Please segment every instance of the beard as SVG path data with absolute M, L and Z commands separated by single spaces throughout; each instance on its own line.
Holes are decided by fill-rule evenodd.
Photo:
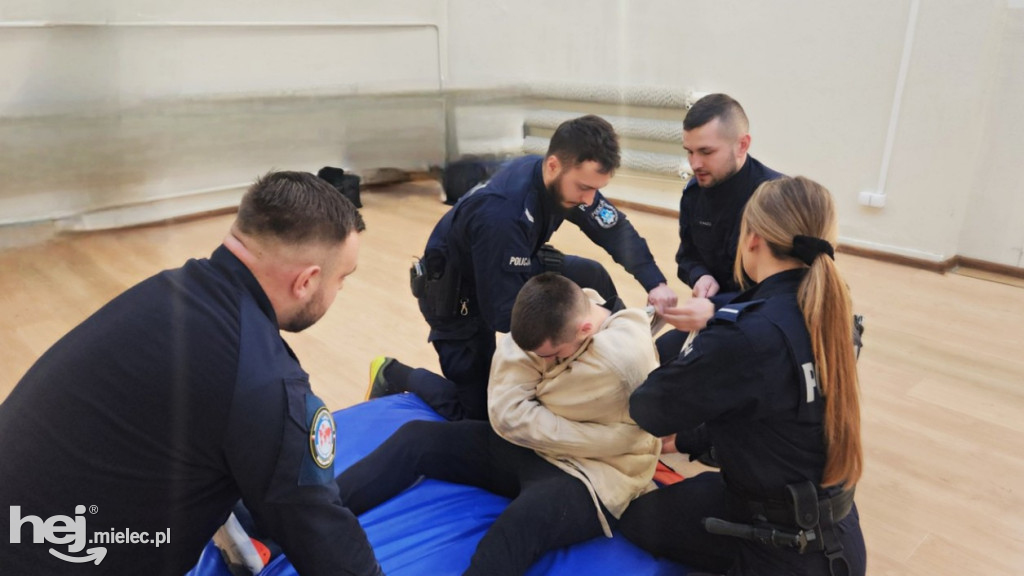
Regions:
M 300 332 L 313 325 L 322 318 L 326 311 L 322 305 L 322 295 L 319 291 L 311 300 L 288 321 L 280 326 L 280 329 L 287 332 L 296 333 Z
M 726 165 L 730 168 L 725 173 L 717 174 L 710 171 L 704 171 L 703 176 L 707 181 L 701 181 L 701 175 L 695 174 L 699 185 L 703 188 L 710 188 L 715 187 L 730 179 L 739 172 L 740 168 L 736 166 L 737 157 L 735 154 L 731 154 L 729 161 Z
M 561 192 L 561 185 L 562 175 L 560 172 L 551 182 L 547 187 L 547 190 L 553 199 L 554 198 L 560 204 L 564 202 L 564 199 Z
M 574 208 L 580 205 L 580 203 L 567 201 L 562 191 L 562 173 L 560 172 L 551 182 L 547 187 L 548 192 L 554 200 L 562 209 L 567 210 Z

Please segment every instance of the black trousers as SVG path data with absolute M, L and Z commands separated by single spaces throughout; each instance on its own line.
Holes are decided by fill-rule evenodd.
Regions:
M 448 420 L 473 419 L 484 420 L 488 419 L 486 392 L 492 358 L 495 351 L 495 331 L 479 316 L 470 316 L 459 322 L 453 333 L 459 333 L 457 338 L 434 337 L 432 343 L 438 355 L 443 378 L 438 378 L 429 372 L 414 374 L 402 389 L 416 394 L 436 411 Z M 582 287 L 595 289 L 609 304 L 615 302 L 618 298 L 614 283 L 607 271 L 599 262 L 578 256 L 566 255 L 560 273 Z
M 701 522 L 704 517 L 714 517 L 743 523 L 719 473 L 707 472 L 678 483 L 650 492 L 634 500 L 621 518 L 617 527 L 626 537 L 650 553 L 677 561 L 698 569 L 731 576 L 780 575 L 830 576 L 828 560 L 822 552 L 810 552 L 802 555 L 793 550 L 770 547 L 731 537 L 710 534 L 704 530 Z M 866 551 L 855 504 L 850 513 L 838 524 L 837 529 L 852 576 L 864 576 L 866 569 Z
M 487 422 L 467 420 L 456 422 L 413 421 L 404 425 L 373 452 L 343 472 L 337 479 L 343 503 L 358 516 L 410 487 L 420 476 L 479 487 L 512 500 L 480 541 L 465 574 L 486 576 L 521 575 L 545 552 L 594 538 L 603 533 L 591 495 L 584 484 L 538 456 L 534 451 L 509 443 L 494 433 Z M 614 518 L 605 512 L 606 517 L 614 524 Z

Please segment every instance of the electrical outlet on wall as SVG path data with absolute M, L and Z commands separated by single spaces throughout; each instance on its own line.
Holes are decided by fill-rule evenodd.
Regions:
M 886 198 L 884 194 L 872 191 L 863 191 L 859 193 L 858 201 L 861 205 L 880 208 L 884 206 Z

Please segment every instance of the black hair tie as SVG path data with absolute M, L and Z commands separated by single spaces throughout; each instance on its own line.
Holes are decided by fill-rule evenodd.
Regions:
M 831 244 L 827 241 L 823 239 L 815 237 L 802 235 L 796 235 L 793 240 L 793 247 L 790 254 L 799 259 L 808 265 L 811 265 L 818 255 L 824 253 L 834 260 L 834 250 Z

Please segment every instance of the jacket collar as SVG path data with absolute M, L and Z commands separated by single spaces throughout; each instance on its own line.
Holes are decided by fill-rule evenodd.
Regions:
M 225 272 L 228 279 L 234 284 L 242 288 L 250 294 L 259 307 L 273 323 L 277 327 L 276 314 L 268 297 L 258 281 L 247 267 L 225 246 L 221 245 L 211 255 L 210 260 L 216 267 Z
M 739 302 L 768 298 L 781 294 L 795 294 L 808 269 L 803 267 L 777 273 L 765 279 L 760 283 L 742 293 L 732 301 Z

